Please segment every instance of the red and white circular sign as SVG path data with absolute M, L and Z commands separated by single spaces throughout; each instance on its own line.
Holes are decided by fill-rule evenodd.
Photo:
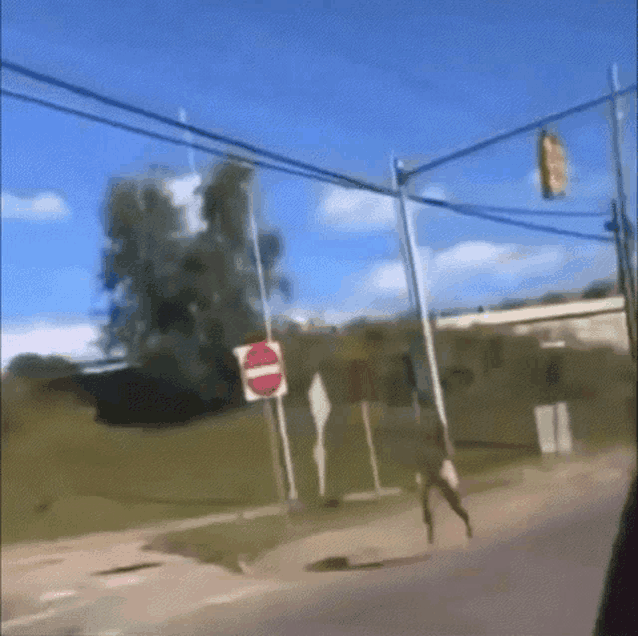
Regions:
M 252 391 L 261 396 L 269 397 L 279 389 L 283 378 L 280 361 L 275 351 L 265 343 L 267 342 L 255 343 L 248 352 L 246 361 L 244 367 L 248 385 Z
M 287 391 L 281 349 L 278 342 L 260 342 L 235 349 L 235 354 L 239 361 L 242 372 L 246 397 L 249 401 L 285 395 Z

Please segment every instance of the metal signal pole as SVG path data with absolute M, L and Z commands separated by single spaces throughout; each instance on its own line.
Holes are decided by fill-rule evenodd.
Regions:
M 621 150 L 620 127 L 620 120 L 622 116 L 618 109 L 618 96 L 619 89 L 617 67 L 615 63 L 609 70 L 609 84 L 612 92 L 611 99 L 611 122 L 612 144 L 616 183 L 617 199 L 613 204 L 613 212 L 612 227 L 616 235 L 616 246 L 618 254 L 619 280 L 625 300 L 625 307 L 628 335 L 632 358 L 636 361 L 638 354 L 636 350 L 637 320 L 636 280 L 634 276 L 632 259 L 634 251 L 631 246 L 633 242 L 633 229 L 626 213 L 626 197 L 624 189 Z
M 439 418 L 443 428 L 445 446 L 447 455 L 452 456 L 455 452 L 449 436 L 448 423 L 446 415 L 443 392 L 440 380 L 434 345 L 434 341 L 431 327 L 428 317 L 427 305 L 422 278 L 422 270 L 414 236 L 414 230 L 412 220 L 406 209 L 405 176 L 402 172 L 402 163 L 393 157 L 392 162 L 393 189 L 399 189 L 399 212 L 402 229 L 402 240 L 405 256 L 409 287 L 422 326 L 426 353 L 434 392 L 435 404 Z M 418 364 L 416 358 L 413 363 Z

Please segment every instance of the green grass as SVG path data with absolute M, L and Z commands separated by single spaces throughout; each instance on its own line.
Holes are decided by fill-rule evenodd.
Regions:
M 3 389 L 2 518 L 3 542 L 8 543 L 132 527 L 149 521 L 202 515 L 274 502 L 276 496 L 268 433 L 263 417 L 229 415 L 224 418 L 224 426 L 214 426 L 212 418 L 186 429 L 148 433 L 132 430 L 118 430 L 98 425 L 93 420 L 93 412 L 55 399 L 6 394 Z M 35 513 L 33 509 L 43 501 L 56 501 L 49 513 Z
M 93 412 L 70 403 L 66 397 L 44 393 L 36 387 L 30 395 L 3 390 L 2 517 L 2 539 L 4 544 L 26 541 L 47 540 L 102 531 L 122 530 L 151 522 L 205 515 L 270 504 L 277 501 L 277 495 L 268 427 L 260 407 L 204 420 L 186 428 L 160 432 L 115 429 L 95 424 Z M 343 435 L 328 444 L 328 481 L 331 496 L 374 488 L 362 424 L 351 409 L 345 409 L 338 425 L 343 425 Z M 310 434 L 291 434 L 291 444 L 298 492 L 301 499 L 311 504 L 318 499 L 317 469 L 311 455 L 315 439 L 311 423 Z M 48 512 L 35 512 L 36 506 L 46 502 L 53 504 Z M 311 417 L 307 408 L 298 415 L 302 419 Z M 400 472 L 400 466 L 383 475 Z
M 417 494 L 408 492 L 400 495 L 384 497 L 380 500 L 342 503 L 338 508 L 313 508 L 288 516 L 280 515 L 230 523 L 216 524 L 195 529 L 158 535 L 148 545 L 148 549 L 194 557 L 205 563 L 213 563 L 237 572 L 241 571 L 239 561 L 251 562 L 266 552 L 284 544 L 320 533 L 348 528 L 412 510 L 418 503 Z M 520 465 L 521 461 L 537 463 L 541 458 L 515 454 L 507 456 L 497 455 L 492 451 L 461 450 L 456 454 L 455 463 L 465 483 L 463 489 L 467 494 L 503 484 L 497 480 L 489 480 L 481 484 L 481 476 L 496 469 Z M 490 456 L 493 461 L 486 461 Z
M 186 428 L 160 432 L 113 429 L 93 422 L 94 413 L 68 401 L 67 397 L 44 392 L 36 385 L 21 393 L 11 386 L 2 386 L 2 540 L 4 544 L 80 535 L 92 532 L 123 530 L 154 522 L 207 515 L 274 503 L 277 499 L 268 427 L 260 406 L 204 420 Z M 373 479 L 360 408 L 334 406 L 327 432 L 327 495 L 338 499 L 348 492 L 373 491 Z M 311 505 L 318 502 L 318 477 L 312 454 L 315 438 L 309 409 L 286 406 L 297 487 L 301 500 Z M 407 490 L 415 487 L 409 439 L 402 449 L 392 446 L 391 440 L 377 433 L 375 437 L 381 482 L 384 487 L 397 486 Z M 494 410 L 492 421 L 487 420 L 489 409 L 452 412 L 451 420 L 470 432 L 473 427 L 491 426 L 515 433 L 518 408 Z M 461 476 L 506 463 L 521 456 L 508 451 L 458 448 L 455 460 Z M 574 425 L 590 418 L 589 437 L 599 445 L 632 427 L 593 426 L 610 414 L 621 419 L 623 410 L 581 406 L 573 412 Z M 408 425 L 411 417 L 409 410 L 391 413 L 402 421 L 384 421 L 384 425 Z M 377 428 L 384 412 L 381 406 L 373 403 L 370 410 L 373 429 Z M 34 508 L 44 502 L 54 503 L 48 512 L 38 513 Z

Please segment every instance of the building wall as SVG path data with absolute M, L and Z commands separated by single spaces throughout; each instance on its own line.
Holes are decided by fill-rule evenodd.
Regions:
M 516 325 L 513 329 L 515 334 L 526 335 L 531 334 L 536 335 L 544 341 L 562 341 L 575 348 L 583 348 L 609 346 L 618 353 L 629 353 L 629 342 L 627 332 L 626 318 L 624 312 L 616 312 L 575 318 L 563 319 Z
M 601 299 L 570 302 L 555 305 L 543 305 L 496 312 L 490 312 L 438 319 L 435 324 L 440 331 L 464 329 L 480 326 L 492 327 L 502 333 L 512 333 L 518 335 L 533 335 L 542 343 L 549 342 L 564 341 L 566 346 L 578 349 L 609 346 L 618 353 L 629 353 L 629 348 L 623 296 L 617 296 Z

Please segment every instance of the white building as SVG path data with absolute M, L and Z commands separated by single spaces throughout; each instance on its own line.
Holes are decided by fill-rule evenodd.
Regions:
M 588 348 L 592 346 L 610 346 L 619 353 L 629 353 L 629 347 L 625 311 L 625 301 L 623 296 L 615 296 L 602 299 L 582 300 L 550 305 L 538 305 L 514 309 L 461 315 L 436 319 L 436 327 L 441 330 L 468 329 L 478 325 L 492 326 L 503 332 L 512 332 L 517 335 L 536 335 L 543 345 L 551 343 L 578 348 Z

